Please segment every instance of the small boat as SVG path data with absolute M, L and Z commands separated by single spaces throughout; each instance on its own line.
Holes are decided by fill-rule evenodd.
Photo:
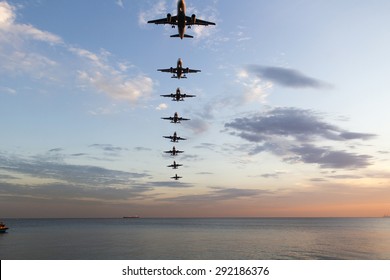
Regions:
M 6 231 L 8 230 L 8 226 L 7 228 L 6 225 L 2 222 L 0 222 L 0 233 L 6 233 Z
M 123 216 L 124 219 L 130 219 L 141 218 L 137 215 L 133 215 L 135 216 Z

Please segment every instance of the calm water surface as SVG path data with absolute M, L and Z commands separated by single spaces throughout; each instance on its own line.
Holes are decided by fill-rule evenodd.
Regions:
M 6 234 L 0 234 L 0 259 L 6 260 L 19 259 L 183 259 L 345 259 L 390 259 L 390 219 L 378 218 L 249 218 L 201 219 L 142 219 L 8 219 L 3 221 L 11 228 Z

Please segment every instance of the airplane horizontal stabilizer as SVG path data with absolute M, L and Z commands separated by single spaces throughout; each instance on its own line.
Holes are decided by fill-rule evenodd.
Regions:
M 181 36 L 178 34 L 173 34 L 175 35 L 171 35 L 170 37 L 174 38 L 178 38 Z M 184 33 L 184 38 L 193 38 L 193 36 L 185 34 Z

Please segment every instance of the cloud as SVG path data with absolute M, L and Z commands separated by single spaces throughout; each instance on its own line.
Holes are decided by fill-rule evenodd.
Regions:
M 360 155 L 344 151 L 337 151 L 331 150 L 327 147 L 316 147 L 312 145 L 304 145 L 297 147 L 293 147 L 289 150 L 299 156 L 299 160 L 305 163 L 314 163 L 319 164 L 321 168 L 345 168 L 352 169 L 361 168 L 365 167 L 369 165 L 369 160 L 373 157 L 366 155 Z
M 114 146 L 110 144 L 93 144 L 88 147 L 91 147 L 103 150 L 105 152 L 114 153 L 116 154 L 122 151 L 126 151 L 128 149 L 126 148 L 121 147 L 117 146 Z
M 236 74 L 237 83 L 241 84 L 244 89 L 244 93 L 241 99 L 238 103 L 241 104 L 245 104 L 249 102 L 259 101 L 263 103 L 268 95 L 268 90 L 272 87 L 272 83 L 263 81 L 261 78 L 257 77 L 250 76 L 247 70 L 241 70 Z M 235 103 L 237 103 L 237 99 L 235 99 Z
M 167 1 L 161 0 L 156 3 L 153 3 L 153 4 L 149 10 L 145 11 L 141 11 L 138 18 L 138 22 L 140 26 L 145 26 L 149 20 L 152 20 L 166 16 L 167 13 L 166 2 Z
M 128 77 L 125 73 L 126 69 L 121 66 L 123 64 L 117 64 L 118 67 L 111 66 L 107 61 L 110 54 L 102 49 L 101 54 L 97 54 L 84 49 L 70 47 L 68 50 L 75 54 L 85 61 L 84 69 L 78 71 L 78 76 L 79 80 L 93 87 L 100 92 L 107 94 L 110 97 L 117 100 L 126 100 L 135 103 L 140 99 L 149 97 L 153 89 L 153 82 L 151 78 L 141 74 L 132 78 Z
M 134 150 L 139 152 L 146 151 L 153 151 L 151 150 L 153 149 L 149 148 L 138 146 L 139 147 L 135 147 Z
M 163 103 L 159 104 L 156 108 L 156 110 L 165 110 L 169 107 L 168 106 L 166 103 Z
M 53 70 L 57 66 L 56 62 L 48 57 L 47 55 L 36 50 L 36 45 L 43 47 L 46 45 L 51 46 L 53 45 L 60 46 L 64 44 L 62 38 L 52 33 L 38 29 L 31 25 L 18 23 L 16 21 L 16 7 L 11 5 L 7 2 L 3 1 L 0 5 L 0 72 L 13 75 L 26 73 L 35 78 L 39 78 L 51 79 Z M 44 44 L 31 44 L 32 42 L 42 43 Z
M 0 94 L 5 93 L 5 94 L 14 95 L 17 93 L 16 90 L 13 89 L 8 87 L 0 86 Z
M 200 11 L 194 6 L 187 4 L 187 8 L 186 15 L 190 16 L 194 14 L 203 20 L 217 23 L 218 18 L 218 10 L 216 7 L 216 1 L 207 1 L 208 5 Z M 191 27 L 192 32 L 194 32 L 194 38 L 196 42 L 200 40 L 204 41 L 204 39 L 210 38 L 214 39 L 215 34 L 216 30 L 216 26 L 208 25 L 210 26 L 203 26 L 195 25 Z M 210 45 L 213 42 L 207 42 L 202 44 Z
M 322 168 L 349 168 L 347 169 L 361 168 L 370 165 L 369 160 L 373 157 L 366 155 L 361 155 L 343 150 L 336 150 L 330 146 L 318 147 L 315 144 L 319 141 L 324 140 L 342 143 L 352 140 L 359 140 L 363 141 L 368 140 L 376 136 L 376 134 L 352 132 L 326 122 L 321 118 L 319 114 L 312 111 L 295 108 L 275 108 L 266 112 L 262 113 L 253 114 L 246 117 L 237 118 L 232 121 L 225 124 L 225 128 L 233 134 L 254 144 L 247 150 L 251 156 L 266 151 L 281 157 L 284 161 L 292 163 L 294 162 L 313 163 L 317 164 Z
M 139 199 L 143 197 L 145 192 L 152 190 L 146 187 L 140 188 L 118 188 L 102 186 L 98 187 L 63 183 L 58 183 L 42 184 L 35 186 L 29 186 L 0 182 L 0 195 L 10 197 L 23 197 L 31 199 L 64 200 L 77 200 L 81 201 L 90 200 L 118 200 Z
M 270 191 L 257 189 L 232 188 L 231 188 L 211 187 L 209 192 L 204 194 L 190 195 L 186 195 L 163 199 L 161 200 L 171 201 L 191 203 L 195 203 L 196 204 L 205 202 L 206 203 L 222 201 L 242 199 L 249 198 L 254 198 L 262 195 L 266 195 L 271 193 Z
M 280 67 L 275 67 L 256 65 L 248 65 L 245 70 L 253 74 L 262 79 L 267 79 L 279 85 L 292 88 L 304 88 L 325 89 L 331 87 L 329 84 L 320 80 L 307 76 L 299 71 L 298 70 Z
M 280 108 L 275 108 L 264 113 L 255 114 L 247 117 L 237 118 L 231 122 L 225 124 L 225 127 L 234 129 L 240 131 L 239 136 L 251 142 L 261 142 L 272 137 L 282 137 L 286 138 L 291 137 L 299 141 L 311 141 L 319 138 L 336 141 L 359 140 L 367 140 L 376 136 L 375 134 L 351 132 L 340 128 L 336 126 L 323 121 L 319 114 L 313 111 L 295 108 L 289 108 L 284 107 Z
M 183 126 L 184 126 L 192 131 L 194 135 L 203 133 L 207 131 L 209 127 L 209 123 L 203 119 L 201 118 L 195 118 L 188 122 L 184 123 Z
M 170 181 L 152 181 L 145 184 L 147 186 L 154 188 L 159 188 L 163 187 L 170 188 L 187 188 L 194 187 L 194 185 L 190 183 L 188 183 L 177 181 L 172 180 Z
M 153 88 L 153 82 L 151 78 L 142 74 L 136 74 L 129 76 L 127 72 L 130 63 L 126 62 L 115 62 L 111 54 L 105 50 L 101 50 L 100 53 L 95 53 L 85 49 L 73 46 L 65 41 L 60 37 L 52 33 L 37 28 L 29 24 L 22 24 L 17 22 L 16 12 L 17 8 L 3 1 L 0 5 L 0 72 L 4 72 L 8 75 L 27 75 L 34 78 L 54 81 L 61 81 L 61 86 L 63 85 L 64 75 L 72 75 L 71 79 L 77 79 L 84 85 L 97 91 L 105 94 L 111 98 L 117 100 L 123 100 L 135 104 L 140 100 L 149 97 Z M 60 50 L 62 54 L 66 54 L 69 60 L 76 59 L 76 63 L 66 65 L 62 62 L 57 62 L 52 53 L 57 50 Z M 58 48 L 55 49 L 50 47 L 54 45 Z M 117 4 L 121 4 L 120 0 Z
M 63 162 L 62 158 L 57 156 L 53 157 L 50 155 L 43 155 L 26 158 L 15 156 L 4 155 L 0 154 L 0 170 L 4 170 L 4 171 L 40 179 L 48 180 L 48 179 L 71 184 L 91 186 L 101 186 L 118 185 L 127 186 L 139 179 L 148 177 L 149 175 L 145 173 L 127 172 L 125 171 L 113 170 L 101 167 L 88 165 L 76 165 Z
M 153 88 L 153 83 L 152 79 L 146 76 L 140 75 L 136 77 L 131 79 L 121 75 L 111 76 L 106 73 L 98 71 L 86 72 L 88 71 L 79 71 L 79 79 L 94 87 L 98 91 L 106 94 L 110 97 L 117 100 L 124 100 L 129 101 L 134 104 L 142 98 L 146 98 L 150 96 Z
M 53 44 L 58 44 L 62 43 L 62 39 L 58 36 L 49 32 L 43 31 L 32 26 L 27 24 L 20 24 L 15 22 L 16 16 L 16 8 L 4 1 L 0 3 L 0 32 L 4 34 L 0 34 L 0 41 L 6 39 L 5 33 L 7 33 L 8 37 L 12 37 L 14 39 L 23 40 L 30 39 L 42 41 Z
M 123 0 L 116 0 L 116 3 L 119 7 L 124 8 L 124 5 Z
M 280 177 L 280 175 L 283 175 L 287 173 L 284 171 L 276 171 L 272 173 L 269 173 L 261 174 L 261 177 L 266 178 L 272 178 L 276 179 Z

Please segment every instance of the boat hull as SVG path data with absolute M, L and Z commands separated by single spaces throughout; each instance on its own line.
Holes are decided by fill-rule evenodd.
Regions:
M 6 233 L 7 229 L 8 230 L 7 226 L 6 228 L 2 228 L 0 229 L 0 233 Z

